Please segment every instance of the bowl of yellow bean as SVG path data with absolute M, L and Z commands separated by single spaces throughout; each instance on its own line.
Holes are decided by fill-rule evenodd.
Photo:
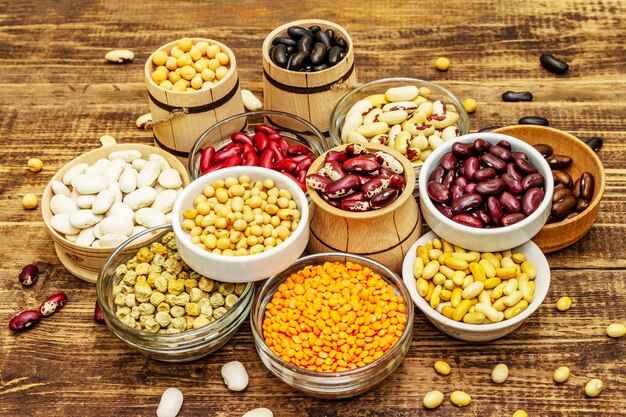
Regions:
M 409 250 L 403 264 L 403 279 L 415 304 L 436 327 L 450 336 L 467 341 L 488 341 L 503 337 L 516 329 L 537 310 L 545 298 L 550 284 L 550 268 L 544 255 L 537 245 L 530 241 L 517 247 L 499 252 L 484 252 L 470 251 L 452 244 L 440 238 L 432 231 L 419 238 Z

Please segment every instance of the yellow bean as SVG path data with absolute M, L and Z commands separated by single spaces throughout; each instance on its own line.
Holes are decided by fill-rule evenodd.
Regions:
M 523 410 L 518 410 L 511 416 L 514 417 L 528 417 L 528 414 Z
M 466 274 L 464 271 L 458 270 L 456 272 L 455 270 L 451 278 L 455 285 L 459 286 L 463 285 L 465 280 Z
M 451 297 L 452 292 L 450 290 L 446 289 L 442 289 L 440 293 L 440 299 L 444 301 L 449 301 Z
M 454 270 L 444 265 L 441 265 L 439 271 L 440 272 L 444 274 L 448 279 L 452 279 L 455 272 Z
M 496 276 L 496 270 L 494 265 L 487 259 L 482 259 L 477 263 L 482 266 L 485 272 L 486 277 L 488 278 L 492 278 Z
M 466 113 L 472 113 L 476 111 L 477 107 L 477 103 L 475 99 L 471 98 L 468 98 L 464 100 L 462 104 L 464 109 L 468 112 Z
M 504 383 L 507 379 L 509 374 L 509 370 L 506 364 L 502 363 L 500 363 L 494 367 L 491 373 L 491 378 L 493 382 L 499 384 Z
M 490 278 L 486 279 L 484 283 L 485 289 L 492 289 L 496 287 L 501 284 L 501 279 L 496 277 L 492 277 L 494 278 Z
M 422 278 L 418 278 L 417 282 L 417 286 L 418 294 L 423 297 L 427 296 L 428 290 L 428 281 Z
M 475 280 L 484 282 L 487 279 L 484 268 L 478 263 L 476 262 L 471 262 L 469 265 L 469 269 Z
M 506 285 L 503 291 L 504 295 L 508 295 L 507 296 L 511 294 L 518 289 L 518 283 L 517 279 L 513 278 L 506 283 Z
M 435 275 L 432 279 L 433 283 L 436 285 L 442 285 L 445 283 L 446 279 L 445 275 L 442 274 L 438 272 Z
M 464 280 L 462 287 L 464 289 L 466 288 L 474 282 L 473 277 L 470 275 L 469 275 L 465 277 Z
M 567 381 L 570 375 L 570 370 L 567 366 L 563 366 L 558 368 L 554 371 L 553 377 L 554 381 L 558 383 L 563 383 Z
M 496 270 L 496 276 L 502 279 L 510 279 L 516 277 L 517 273 L 517 269 L 514 267 L 497 267 Z
M 452 403 L 460 407 L 466 406 L 470 404 L 471 402 L 471 396 L 468 394 L 462 391 L 455 391 L 450 395 L 450 399 Z
M 427 301 L 430 301 L 431 296 L 434 291 L 435 287 L 435 285 L 431 282 L 429 280 L 428 285 L 428 292 L 425 297 L 426 302 Z
M 592 379 L 586 384 L 585 388 L 585 392 L 587 396 L 591 397 L 595 397 L 599 395 L 602 391 L 604 387 L 603 382 L 599 379 Z
M 434 239 L 433 242 L 433 248 L 441 250 L 442 248 L 442 241 L 439 239 Z
M 521 300 L 515 305 L 508 308 L 504 311 L 504 315 L 505 319 L 509 319 L 517 315 L 527 308 L 528 306 L 528 302 L 524 300 Z
M 462 297 L 465 299 L 472 299 L 476 297 L 482 292 L 484 288 L 484 284 L 483 283 L 479 281 L 475 281 L 464 289 L 462 293 Z
M 441 360 L 435 362 L 434 367 L 437 372 L 442 375 L 446 375 L 450 374 L 451 370 L 451 369 L 450 365 L 446 362 Z
M 564 311 L 569 310 L 572 304 L 572 300 L 570 297 L 564 296 L 565 297 L 560 297 L 557 301 L 556 306 L 559 311 Z
M 459 246 L 455 245 L 453 245 L 454 251 L 454 252 L 463 253 L 468 252 L 465 249 Z
M 466 314 L 463 318 L 463 322 L 469 324 L 482 324 L 484 321 L 486 317 L 483 313 L 476 311 L 472 312 L 470 312 Z
M 490 306 L 492 305 L 491 296 L 486 290 L 483 290 L 479 295 L 478 297 L 479 303 L 482 303 L 487 305 Z
M 414 262 L 413 270 L 415 278 L 421 278 L 424 267 L 424 263 L 422 258 L 418 257 L 417 256 Z
M 530 262 L 526 261 L 521 264 L 521 271 L 526 273 L 529 275 L 530 279 L 534 279 L 536 277 L 537 273 L 535 267 Z
M 449 252 L 454 252 L 454 246 L 448 242 L 442 239 L 442 249 L 444 253 Z
M 532 301 L 533 293 L 534 292 L 530 285 L 528 281 L 521 281 L 519 284 L 519 289 L 522 293 L 523 299 L 530 303 Z
M 626 326 L 620 323 L 612 323 L 607 327 L 606 332 L 609 337 L 616 338 L 620 338 L 626 335 Z
M 491 295 L 492 297 L 492 299 L 498 299 L 502 297 L 504 288 L 505 288 L 506 284 L 507 283 L 501 283 L 494 288 Z
M 463 292 L 462 288 L 458 287 L 452 291 L 450 302 L 450 303 L 453 308 L 455 308 L 461 303 L 462 299 L 462 292 Z
M 426 264 L 422 272 L 422 277 L 427 280 L 429 280 L 435 276 L 435 275 L 439 270 L 440 265 L 438 261 L 436 260 L 432 260 Z
M 502 313 L 498 311 L 490 305 L 480 302 L 474 306 L 475 311 L 479 312 L 485 315 L 490 321 L 494 323 L 502 321 L 503 317 Z
M 447 279 L 444 284 L 444 288 L 450 291 L 457 287 L 456 286 L 454 282 L 452 280 L 448 279 Z
M 508 307 L 504 304 L 504 300 L 505 299 L 501 298 L 492 303 L 492 307 L 498 311 L 502 312 L 503 311 Z
M 510 257 L 503 257 L 501 261 L 500 260 L 501 266 L 502 267 L 513 267 L 516 265 Z
M 437 285 L 433 291 L 431 295 L 430 302 L 430 304 L 433 309 L 437 309 L 440 303 L 440 297 L 441 289 L 442 289 L 441 285 Z
M 481 259 L 484 259 L 490 262 L 494 268 L 500 267 L 500 263 L 499 259 L 492 253 L 490 252 L 486 252 L 481 254 Z
M 425 265 L 429 263 L 430 261 L 426 248 L 423 246 L 418 246 L 417 250 L 416 251 L 416 256 L 422 259 L 423 260 Z
M 428 255 L 430 259 L 438 259 L 439 257 L 439 256 L 443 255 L 443 252 L 441 250 L 433 248 L 434 249 L 432 249 L 428 251 Z
M 507 296 L 503 298 L 503 300 L 504 304 L 511 307 L 514 306 L 521 301 L 523 297 L 521 291 L 514 291 L 514 292 Z
M 511 258 L 515 263 L 520 264 L 521 264 L 526 261 L 525 255 L 522 253 L 518 252 L 511 255 Z
M 428 409 L 433 409 L 438 407 L 442 403 L 444 398 L 444 394 L 441 391 L 435 390 L 429 392 L 424 396 L 423 403 L 424 407 Z
M 442 310 L 442 314 L 446 317 L 452 319 L 455 309 L 452 307 L 448 305 L 445 305 Z
M 477 261 L 479 258 L 476 254 L 475 252 L 456 252 L 452 253 L 452 257 L 453 257 L 464 260 L 468 263 Z
M 471 306 L 471 304 L 470 300 L 462 300 L 455 309 L 455 311 L 453 315 L 453 320 L 457 321 L 461 321 L 468 311 Z
M 464 260 L 451 256 L 451 257 L 445 259 L 445 265 L 455 270 L 464 270 L 468 269 L 469 263 Z

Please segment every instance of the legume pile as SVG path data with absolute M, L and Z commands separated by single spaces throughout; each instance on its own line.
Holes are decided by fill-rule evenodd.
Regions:
M 526 309 L 532 301 L 534 292 L 534 280 L 537 273 L 535 267 L 525 259 L 524 254 L 507 251 L 493 253 L 489 252 L 482 253 L 463 249 L 440 239 L 428 240 L 425 246 L 418 246 L 416 252 L 417 256 L 414 262 L 414 274 L 419 295 L 429 302 L 431 307 L 450 319 L 470 324 L 486 324 L 499 322 L 514 317 Z
M 173 232 L 169 232 L 162 237 L 159 242 L 155 242 L 138 250 L 136 255 L 125 263 L 118 266 L 115 272 L 120 281 L 113 289 L 115 312 L 118 319 L 128 326 L 149 332 L 172 334 L 203 327 L 213 322 L 221 317 L 236 304 L 247 284 L 222 283 L 205 277 L 190 269 L 181 259 L 176 247 L 177 243 Z
M 327 262 L 322 265 L 310 265 L 287 278 L 274 294 L 271 301 L 266 305 L 263 323 L 263 336 L 268 347 L 285 361 L 304 369 L 322 372 L 339 372 L 364 366 L 380 358 L 397 343 L 407 325 L 403 298 L 395 293 L 394 288 L 380 276 L 367 267 L 354 263 Z
M 217 254 L 228 256 L 241 256 L 257 254 L 269 250 L 285 241 L 298 226 L 300 221 L 300 212 L 289 191 L 276 187 L 274 181 L 270 179 L 253 182 L 245 175 L 238 178 L 232 177 L 217 181 L 204 189 L 203 193 L 195 198 L 194 207 L 183 211 L 184 220 L 181 225 L 184 231 L 190 233 L 192 243 L 204 250 Z

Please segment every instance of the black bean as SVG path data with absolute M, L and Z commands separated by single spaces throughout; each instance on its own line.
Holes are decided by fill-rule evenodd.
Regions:
M 566 72 L 569 67 L 567 63 L 549 54 L 544 54 L 540 56 L 540 61 L 543 67 L 547 70 L 556 74 L 562 74 Z
M 295 48 L 292 46 L 288 46 L 287 49 L 287 54 L 289 55 L 293 53 L 294 51 L 295 53 Z
M 506 91 L 506 92 L 502 94 L 502 100 L 506 102 L 513 102 L 532 101 L 533 99 L 533 94 L 527 91 L 520 92 Z
M 293 26 L 288 28 L 287 32 L 289 36 L 295 40 L 299 40 L 302 36 L 307 35 L 314 37 L 314 34 L 310 31 L 302 27 L 297 26 Z
M 314 65 L 318 65 L 323 63 L 326 58 L 327 54 L 327 50 L 326 45 L 320 42 L 318 42 L 314 44 L 313 49 L 311 53 L 311 63 Z
M 536 125 L 549 126 L 549 120 L 542 117 L 530 116 L 528 117 L 524 117 L 520 119 L 519 118 L 518 124 L 525 124 Z
M 328 36 L 330 39 L 334 38 L 335 34 L 334 35 L 334 30 L 329 28 L 325 32 Z
M 323 63 L 318 65 L 317 65 L 312 68 L 313 71 L 321 71 L 326 69 L 330 67 L 329 66 L 327 63 Z
M 601 137 L 593 137 L 589 139 L 584 142 L 592 149 L 596 152 L 603 146 L 603 138 Z
M 318 31 L 315 35 L 315 39 L 318 41 L 323 43 L 326 47 L 327 48 L 331 48 L 332 46 L 331 38 L 328 36 L 326 32 L 322 31 Z
M 283 44 L 287 46 L 291 46 L 293 47 L 297 46 L 297 42 L 289 37 L 277 37 L 272 41 L 272 45 L 277 46 L 275 45 L 282 44 Z
M 334 42 L 336 46 L 338 46 L 345 50 L 349 49 L 348 48 L 348 44 L 344 38 L 340 36 L 335 36 L 333 39 Z
M 313 66 L 309 65 L 308 66 L 300 68 L 299 72 L 312 72 L 312 67 Z
M 321 30 L 321 27 L 317 25 L 315 25 L 313 26 L 308 27 L 308 28 L 309 31 L 315 34 L 317 32 Z
M 484 133 L 492 131 L 492 130 L 500 128 L 500 126 L 491 126 L 489 127 L 483 128 L 479 130 L 478 129 L 478 133 Z
M 298 51 L 308 51 L 310 52 L 312 50 L 314 41 L 312 37 L 308 35 L 304 35 L 299 39 L 298 44 Z
M 288 60 L 287 51 L 287 46 L 281 43 L 274 47 L 272 52 L 271 57 L 274 63 L 279 66 L 285 68 L 287 67 Z
M 337 46 L 333 46 L 328 52 L 328 57 L 327 61 L 329 65 L 329 66 L 333 66 L 343 59 L 345 55 L 343 49 Z M 322 32 L 317 32 L 320 33 Z
M 291 60 L 287 69 L 291 70 L 296 71 L 300 70 L 306 63 L 309 60 L 310 52 L 306 51 L 301 51 L 296 53 L 291 56 Z

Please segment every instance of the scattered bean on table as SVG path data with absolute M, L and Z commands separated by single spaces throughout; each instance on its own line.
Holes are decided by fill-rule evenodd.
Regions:
M 541 65 L 547 70 L 556 74 L 563 74 L 568 70 L 569 66 L 566 62 L 550 54 L 541 54 L 540 59 Z
M 616 338 L 620 338 L 626 335 L 626 327 L 624 324 L 620 323 L 612 323 L 607 327 L 606 332 L 609 337 Z
M 446 71 L 449 69 L 450 63 L 449 59 L 445 57 L 441 57 L 436 59 L 435 64 L 435 68 L 440 71 Z
M 94 308 L 94 314 L 93 318 L 95 323 L 101 324 L 105 323 L 104 314 L 100 305 L 96 300 Z
M 395 292 L 393 286 L 368 267 L 348 261 L 344 264 L 339 262 L 308 266 L 287 278 L 279 287 L 265 307 L 263 323 L 263 336 L 268 347 L 277 355 L 288 363 L 304 369 L 320 372 L 339 372 L 362 367 L 379 359 L 396 344 L 404 332 L 407 322 L 405 300 Z
M 39 311 L 43 317 L 50 316 L 62 308 L 66 304 L 68 299 L 66 294 L 63 292 L 59 292 L 47 298 L 40 306 Z
M 527 124 L 534 125 L 549 126 L 549 120 L 545 118 L 536 116 L 526 116 L 528 117 L 523 117 L 519 119 L 518 124 Z
M 37 280 L 39 273 L 39 269 L 37 265 L 33 264 L 29 264 L 24 266 L 20 273 L 18 278 L 21 284 L 25 286 L 29 286 L 33 284 Z
M 509 370 L 507 365 L 503 363 L 500 363 L 494 367 L 491 373 L 491 378 L 494 383 L 501 384 L 505 382 L 508 378 L 509 374 Z
M 449 375 L 451 371 L 451 367 L 450 366 L 447 362 L 440 360 L 435 362 L 434 367 L 437 372 L 442 375 Z
M 134 59 L 134 53 L 129 50 L 113 50 L 105 53 L 105 58 L 108 62 L 118 64 L 124 64 L 132 62 Z
M 242 101 L 244 106 L 246 110 L 251 111 L 257 111 L 262 109 L 262 104 L 261 100 L 254 95 L 251 91 L 246 89 L 241 90 Z
M 118 142 L 116 140 L 113 136 L 109 135 L 104 135 L 99 138 L 99 142 L 100 141 L 102 147 L 106 147 L 114 145 Z
M 321 71 L 336 65 L 345 58 L 349 48 L 347 40 L 330 28 L 325 30 L 317 25 L 306 28 L 298 26 L 288 27 L 286 35 L 279 36 L 274 39 L 270 48 L 269 55 L 274 64 L 291 71 L 310 72 Z
M 22 199 L 22 205 L 24 209 L 30 210 L 35 209 L 38 205 L 38 197 L 34 194 L 25 194 Z
M 36 172 L 34 173 L 41 171 L 43 167 L 43 163 L 40 159 L 36 158 L 30 158 L 27 163 L 28 169 L 32 172 Z
M 451 395 L 450 394 L 450 399 L 453 404 L 460 407 L 464 407 L 470 405 L 471 401 L 471 396 L 465 392 L 464 391 L 460 391 L 456 390 L 458 391 L 453 391 Z
M 163 393 L 156 412 L 157 417 L 176 417 L 181 409 L 183 401 L 183 395 L 181 391 L 176 388 L 167 388 Z
M 38 323 L 42 317 L 41 313 L 37 310 L 25 310 L 13 316 L 9 323 L 9 329 L 12 331 L 17 332 L 26 330 Z
M 514 417 L 528 417 L 528 415 L 526 411 L 522 410 L 518 410 L 511 416 Z
M 597 397 L 603 391 L 604 385 L 602 380 L 598 379 L 591 379 L 585 386 L 584 391 L 585 389 L 585 394 L 589 397 Z
M 566 366 L 561 366 L 554 371 L 553 378 L 556 383 L 562 383 L 566 382 L 569 378 L 570 374 L 570 369 Z
M 506 91 L 506 92 L 502 94 L 502 100 L 506 102 L 515 102 L 532 101 L 533 99 L 533 94 L 527 91 L 520 92 Z
M 584 142 L 592 149 L 596 152 L 603 146 L 603 138 L 601 137 L 593 137 L 589 139 Z
M 227 387 L 232 391 L 243 391 L 247 387 L 249 382 L 249 378 L 246 369 L 242 363 L 238 361 L 233 361 L 227 363 L 222 366 L 221 370 L 221 374 Z
M 273 412 L 270 410 L 266 408 L 256 408 L 245 413 L 242 417 L 273 417 Z
M 424 396 L 423 403 L 424 407 L 428 409 L 433 409 L 438 407 L 442 403 L 444 399 L 444 394 L 440 391 L 434 390 L 429 392 Z
M 465 110 L 469 113 L 473 113 L 476 111 L 478 104 L 476 100 L 472 98 L 467 98 L 467 99 L 463 101 L 463 106 Z
M 564 296 L 560 297 L 557 301 L 556 306 L 559 311 L 565 311 L 569 310 L 572 304 L 572 300 L 570 297 Z

